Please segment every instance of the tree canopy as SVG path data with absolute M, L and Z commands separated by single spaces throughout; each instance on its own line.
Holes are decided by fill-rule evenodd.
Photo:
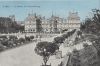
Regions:
M 40 42 L 36 45 L 35 50 L 35 52 L 39 55 L 43 57 L 43 59 L 45 66 L 46 66 L 46 64 L 48 60 L 51 55 L 55 55 L 53 54 L 55 53 L 57 49 L 59 49 L 58 45 L 55 44 L 51 42 L 45 42 L 47 41 L 44 42 Z
M 43 56 L 43 54 L 45 51 L 48 56 L 54 54 L 54 52 L 58 49 L 60 48 L 55 44 L 51 42 L 39 42 L 36 46 L 35 51 L 38 55 Z
M 87 33 L 91 33 L 96 34 L 100 33 L 100 10 L 98 9 L 92 9 L 92 14 L 93 14 L 92 18 L 89 17 L 85 19 L 85 22 L 81 24 L 81 30 Z

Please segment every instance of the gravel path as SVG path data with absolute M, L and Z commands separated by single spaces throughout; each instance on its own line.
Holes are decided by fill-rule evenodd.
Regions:
M 35 54 L 34 50 L 35 46 L 35 43 L 33 43 L 23 46 L 13 49 L 0 53 L 0 66 L 40 66 L 41 62 L 42 62 L 42 58 L 36 54 Z M 34 45 L 33 46 L 33 44 L 34 44 Z
M 34 47 L 35 49 L 36 43 L 35 42 L 25 45 L 22 46 L 17 48 L 11 49 L 7 51 L 5 51 L 1 53 L 0 54 L 0 66 L 40 66 L 43 62 L 42 57 L 38 55 L 34 52 Z M 56 59 L 55 56 L 51 56 L 48 62 L 49 65 L 51 63 L 52 66 L 58 66 L 58 65 L 61 61 L 61 59 Z

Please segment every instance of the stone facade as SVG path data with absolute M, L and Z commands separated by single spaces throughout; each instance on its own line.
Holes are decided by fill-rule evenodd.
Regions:
M 68 18 L 67 19 L 61 18 L 57 16 L 52 15 L 49 19 L 44 18 L 46 17 L 41 17 L 40 15 L 32 14 L 28 14 L 28 17 L 26 17 L 25 22 L 25 32 L 44 32 L 55 33 L 60 32 L 65 29 L 79 29 L 80 27 L 80 17 L 79 17 L 77 12 L 75 13 L 71 13 L 70 11 Z M 38 18 L 38 22 L 37 20 Z
M 26 17 L 25 22 L 25 32 L 36 32 L 36 18 L 34 13 L 34 15 L 32 14 L 28 14 L 28 17 Z
M 76 29 L 80 27 L 80 17 L 79 17 L 77 12 L 75 13 L 71 13 L 70 11 L 67 21 L 68 19 L 68 27 L 71 29 L 76 28 Z

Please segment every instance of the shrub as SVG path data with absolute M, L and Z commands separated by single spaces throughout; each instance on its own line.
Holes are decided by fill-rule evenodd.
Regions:
M 0 45 L 0 51 L 3 51 L 4 49 L 4 47 L 1 43 Z
M 54 43 L 63 43 L 65 39 L 64 37 L 55 37 L 54 39 Z
M 6 39 L 8 37 L 4 36 L 0 36 L 0 38 L 2 38 Z
M 13 35 L 9 36 L 9 40 L 14 40 L 19 39 L 15 36 L 11 36 Z

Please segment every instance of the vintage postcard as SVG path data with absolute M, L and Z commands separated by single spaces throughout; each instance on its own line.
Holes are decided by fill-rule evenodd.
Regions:
M 100 0 L 0 0 L 0 66 L 100 66 Z

